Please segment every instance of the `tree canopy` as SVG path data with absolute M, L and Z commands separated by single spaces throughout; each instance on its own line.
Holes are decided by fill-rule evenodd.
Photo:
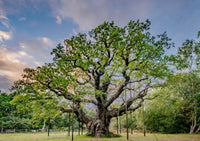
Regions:
M 152 36 L 149 31 L 150 27 L 150 21 L 143 22 L 137 21 L 131 21 L 126 25 L 128 26 L 120 27 L 114 24 L 114 22 L 105 22 L 89 32 L 88 34 L 80 33 L 64 41 L 65 46 L 58 44 L 56 48 L 52 50 L 51 54 L 54 56 L 53 63 L 48 63 L 45 65 L 35 69 L 27 68 L 23 76 L 23 79 L 16 82 L 14 87 L 21 95 L 30 97 L 28 99 L 53 99 L 58 101 L 57 107 L 58 105 L 63 112 L 72 112 L 72 103 L 74 103 L 74 111 L 79 121 L 85 123 L 88 129 L 88 135 L 92 135 L 97 137 L 107 135 L 109 132 L 109 126 L 111 118 L 125 114 L 126 108 L 127 106 L 128 111 L 133 111 L 140 107 L 149 89 L 153 88 L 156 84 L 161 83 L 164 78 L 168 76 L 171 72 L 169 68 L 170 62 L 175 57 L 166 55 L 164 52 L 174 46 L 170 38 L 168 38 L 166 32 L 157 36 Z M 96 117 L 90 117 L 87 113 L 88 103 L 96 109 Z M 121 103 L 117 107 L 112 105 L 117 102 Z M 129 93 L 125 99 L 126 92 L 130 92 L 134 92 L 134 94 Z

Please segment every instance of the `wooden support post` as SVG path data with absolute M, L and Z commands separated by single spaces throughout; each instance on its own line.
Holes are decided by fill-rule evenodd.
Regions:
M 121 135 L 121 117 L 120 115 L 119 120 L 120 132 Z
M 130 111 L 130 122 L 131 134 L 133 134 L 133 130 L 132 127 L 133 129 L 132 125 L 132 121 L 133 123 L 132 118 L 132 111 Z M 131 83 L 129 84 L 130 90 L 130 97 L 134 97 L 133 96 L 131 92 Z
M 80 137 L 80 122 L 78 120 L 78 134 Z
M 127 105 L 127 101 L 126 88 L 125 89 L 125 94 L 126 106 L 125 105 L 126 109 L 126 121 L 127 135 L 127 140 L 129 140 L 129 135 L 128 122 L 128 111 L 127 107 L 128 109 Z
M 118 133 L 118 116 L 116 117 L 117 127 L 117 135 Z
M 71 128 L 70 130 L 71 124 L 71 119 L 70 121 L 71 116 L 70 118 L 70 113 L 68 113 L 68 126 L 69 124 L 68 131 L 68 136 L 70 136 L 70 132 Z
M 73 138 L 74 134 L 74 99 L 73 99 L 72 112 L 72 141 L 73 141 L 74 137 Z
M 48 137 L 49 135 L 50 130 L 49 132 L 50 129 L 50 118 L 48 118 Z
M 133 119 L 132 114 L 132 110 L 130 113 L 131 118 L 130 116 L 131 120 L 131 134 L 133 134 L 133 129 L 132 124 L 133 122 L 132 117 Z
M 143 113 L 142 111 L 143 119 L 143 131 L 145 137 L 146 135 L 146 130 L 145 125 L 145 121 L 144 108 L 144 101 L 143 103 L 143 109 L 142 107 Z
M 81 125 L 81 135 L 83 135 L 83 122 Z

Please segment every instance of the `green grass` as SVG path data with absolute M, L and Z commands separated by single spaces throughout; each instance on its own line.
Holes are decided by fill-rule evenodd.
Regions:
M 0 141 L 70 141 L 72 137 L 68 137 L 67 134 L 68 133 L 50 133 L 50 135 L 48 138 L 47 133 L 12 133 L 8 134 L 0 134 Z M 142 133 L 135 133 L 133 134 L 128 134 L 130 135 L 129 138 L 130 141 L 200 141 L 200 135 L 181 134 L 147 134 L 145 138 Z M 112 138 L 94 138 L 83 135 L 84 136 L 77 136 L 77 134 L 75 134 L 74 140 L 85 141 L 125 141 L 126 139 L 126 134 L 122 134 L 122 137 Z

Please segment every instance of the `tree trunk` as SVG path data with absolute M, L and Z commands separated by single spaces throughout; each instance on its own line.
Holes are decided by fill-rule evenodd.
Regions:
M 193 134 L 196 127 L 196 125 L 191 125 L 190 128 L 190 134 Z
M 109 134 L 109 128 L 110 120 L 111 118 L 107 116 L 107 110 L 103 108 L 103 106 L 102 105 L 98 105 L 97 114 L 96 118 L 92 121 L 89 122 L 86 126 L 88 130 L 88 131 L 87 135 L 97 137 L 101 137 L 105 136 Z
M 45 128 L 46 124 L 45 119 L 43 125 L 43 126 L 41 131 L 44 132 L 45 132 Z
M 99 119 L 92 121 L 88 124 L 90 124 L 89 127 L 87 125 L 88 131 L 87 135 L 90 136 L 99 137 L 103 137 L 107 135 L 108 135 L 109 131 L 109 123 L 105 124 L 105 120 L 103 121 Z M 111 121 L 106 121 L 109 122 Z
M 197 130 L 195 131 L 196 135 L 200 130 L 200 125 Z
M 197 124 L 196 115 L 195 115 L 193 120 L 192 121 L 192 125 L 190 127 L 190 134 L 193 134 Z M 196 113 L 195 112 L 195 114 L 196 114 Z

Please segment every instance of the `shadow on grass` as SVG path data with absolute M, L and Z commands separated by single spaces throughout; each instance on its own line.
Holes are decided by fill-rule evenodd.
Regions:
M 119 134 L 115 134 L 111 132 L 106 136 L 104 137 L 100 137 L 103 138 L 118 138 L 123 136 Z
M 115 134 L 111 132 L 106 136 L 104 137 L 99 137 L 102 138 L 118 138 L 123 137 L 119 134 Z M 75 136 L 74 139 L 88 139 L 95 138 L 95 137 L 84 135 L 80 136 Z
M 80 136 L 75 136 L 74 139 L 88 139 L 95 138 L 90 136 L 84 135 Z

